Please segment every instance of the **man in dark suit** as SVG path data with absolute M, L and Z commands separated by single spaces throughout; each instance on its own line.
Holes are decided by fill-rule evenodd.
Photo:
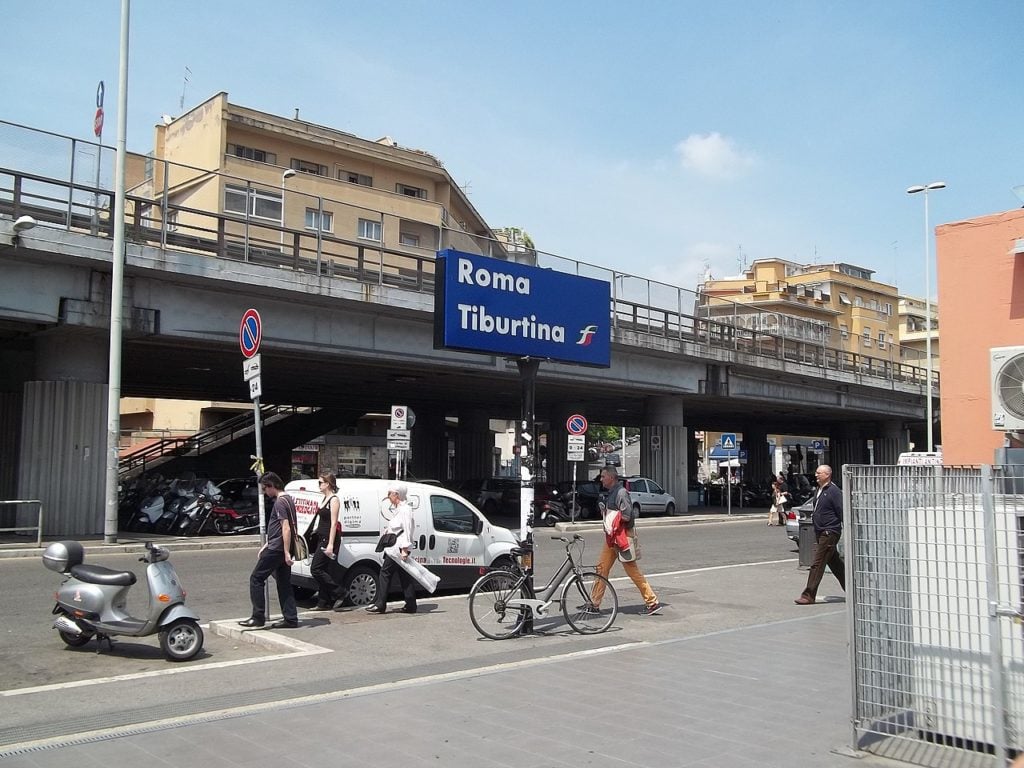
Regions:
M 843 499 L 841 490 L 832 482 L 832 469 L 827 465 L 820 465 L 815 472 L 818 488 L 814 498 L 813 521 L 816 539 L 816 547 L 806 586 L 800 597 L 794 601 L 798 605 L 810 605 L 815 603 L 817 591 L 827 565 L 845 592 L 845 564 L 838 550 L 838 544 L 842 533 L 843 517 Z

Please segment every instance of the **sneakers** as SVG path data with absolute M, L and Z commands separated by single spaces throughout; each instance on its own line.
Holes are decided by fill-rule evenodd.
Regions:
M 651 616 L 659 614 L 663 610 L 663 605 L 658 602 L 654 603 L 654 604 L 646 606 L 642 614 L 646 616 Z
M 577 612 L 582 615 L 600 615 L 600 607 L 592 604 L 587 605 L 581 605 L 577 606 Z
M 370 613 L 384 613 L 384 611 L 379 608 L 376 604 L 371 604 L 365 608 L 365 612 Z

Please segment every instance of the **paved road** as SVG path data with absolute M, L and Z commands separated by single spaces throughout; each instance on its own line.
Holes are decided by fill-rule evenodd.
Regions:
M 791 599 L 801 588 L 805 574 L 796 569 L 795 553 L 779 531 L 751 520 L 644 531 L 644 565 L 667 608 L 663 617 L 642 617 L 639 597 L 628 579 L 616 581 L 624 611 L 613 632 L 586 638 L 569 632 L 561 618 L 538 622 L 538 635 L 500 643 L 480 639 L 470 626 L 463 597 L 426 598 L 421 614 L 376 617 L 360 611 L 306 615 L 300 630 L 260 635 L 294 642 L 291 646 L 261 647 L 244 642 L 253 633 L 228 639 L 209 632 L 208 655 L 189 664 L 170 665 L 138 643 L 121 643 L 121 652 L 111 655 L 64 649 L 47 623 L 54 575 L 34 559 L 0 561 L 0 613 L 18 615 L 3 634 L 0 649 L 6 662 L 0 672 L 0 746 L 196 714 L 373 686 L 390 681 L 456 674 L 638 643 L 652 643 L 774 621 L 799 615 Z M 177 553 L 172 557 L 190 589 L 190 601 L 205 619 L 233 620 L 249 613 L 243 583 L 254 554 L 250 551 Z M 538 567 L 542 575 L 553 567 L 553 549 L 542 546 Z M 25 686 L 43 686 L 64 681 L 80 681 L 80 688 L 48 688 L 24 694 Z M 96 558 L 115 567 L 127 565 L 128 555 Z M 137 675 L 128 679 L 91 683 L 97 676 Z M 591 555 L 596 554 L 596 538 L 592 538 Z

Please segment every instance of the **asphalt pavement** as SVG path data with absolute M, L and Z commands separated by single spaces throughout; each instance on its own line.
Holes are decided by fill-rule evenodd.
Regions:
M 329 761 L 342 764 L 477 766 L 657 766 L 852 766 L 846 605 L 838 586 L 826 577 L 819 604 L 803 608 L 792 604 L 806 577 L 791 556 L 780 560 L 652 574 L 650 579 L 666 607 L 662 615 L 645 618 L 637 591 L 620 570 L 613 571 L 622 609 L 615 626 L 604 635 L 582 636 L 570 632 L 560 616 L 538 621 L 534 635 L 498 642 L 478 638 L 468 620 L 465 597 L 423 598 L 420 614 L 304 613 L 299 630 L 240 632 L 230 616 L 211 623 L 210 632 L 236 648 L 251 640 L 264 656 L 245 667 L 244 687 L 237 666 L 202 666 L 202 688 L 189 682 L 192 672 L 150 679 L 110 680 L 73 689 L 54 688 L 31 693 L 0 691 L 0 757 L 7 766 L 125 765 L 314 766 Z M 117 722 L 105 716 L 75 717 L 81 702 L 123 704 L 131 696 L 132 712 Z M 890 761 L 865 756 L 860 765 L 896 765 Z M 41 711 L 52 712 L 45 729 L 34 722 Z

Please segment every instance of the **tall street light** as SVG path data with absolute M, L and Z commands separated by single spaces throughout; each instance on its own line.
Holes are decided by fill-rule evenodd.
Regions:
M 281 223 L 280 242 L 282 249 L 285 241 L 285 233 L 284 229 L 285 225 L 285 184 L 286 180 L 296 175 L 296 171 L 293 169 L 287 169 L 282 173 L 280 185 L 281 195 Z
M 934 449 L 933 434 L 933 405 L 932 392 L 933 370 L 931 344 L 932 340 L 932 319 L 930 273 L 931 269 L 930 243 L 931 237 L 929 222 L 928 195 L 929 191 L 942 189 L 946 187 L 946 182 L 937 181 L 924 185 L 911 186 L 906 190 L 907 194 L 924 193 L 925 264 L 926 324 L 926 417 L 927 451 L 931 453 Z

